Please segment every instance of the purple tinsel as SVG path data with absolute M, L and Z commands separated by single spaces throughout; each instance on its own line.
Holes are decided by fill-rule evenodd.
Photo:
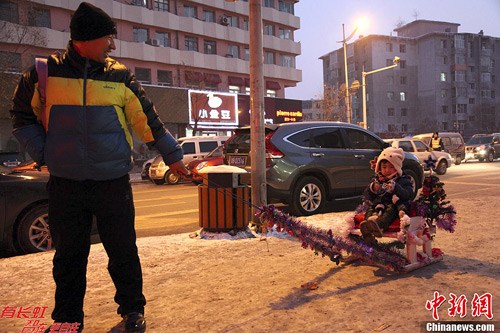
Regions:
M 302 243 L 302 247 L 306 248 L 310 248 L 317 254 L 321 253 L 323 257 L 327 255 L 330 259 L 338 264 L 342 257 L 341 252 L 343 250 L 351 254 L 357 255 L 365 261 L 376 264 L 381 264 L 395 271 L 402 271 L 406 263 L 406 258 L 396 251 L 378 246 L 372 247 L 366 245 L 362 239 L 358 241 L 354 239 L 350 239 L 334 236 L 331 230 L 326 230 L 304 224 L 300 220 L 282 212 L 271 204 L 267 206 L 261 207 L 257 215 L 263 223 L 271 227 L 276 226 L 277 231 L 286 231 L 291 235 L 299 239 Z

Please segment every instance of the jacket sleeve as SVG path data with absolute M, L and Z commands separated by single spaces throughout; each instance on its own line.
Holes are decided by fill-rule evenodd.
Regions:
M 413 187 L 411 183 L 411 181 L 409 177 L 405 175 L 404 175 L 400 177 L 399 177 L 397 181 L 395 183 L 395 188 L 393 192 L 393 194 L 397 195 L 401 201 L 405 202 L 410 201 L 413 195 Z
M 146 94 L 144 90 L 133 74 L 129 72 L 126 84 L 131 93 L 126 100 L 125 112 L 133 130 L 150 148 L 154 148 L 158 150 L 162 156 L 165 164 L 169 165 L 183 159 L 183 152 L 177 141 L 164 126 L 163 122 L 161 121 L 153 104 Z
M 41 165 L 44 165 L 45 130 L 40 121 L 40 101 L 36 85 L 38 78 L 34 66 L 24 73 L 14 93 L 13 100 L 13 106 L 10 112 L 12 121 L 14 137 L 18 140 L 22 147 L 30 156 L 34 161 Z

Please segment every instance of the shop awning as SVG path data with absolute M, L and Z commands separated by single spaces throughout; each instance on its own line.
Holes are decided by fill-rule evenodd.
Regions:
M 280 90 L 281 88 L 280 84 L 278 82 L 274 81 L 266 81 L 266 89 L 273 90 Z
M 208 83 L 217 84 L 221 83 L 222 81 L 219 74 L 211 74 L 205 73 L 204 76 L 204 81 Z
M 228 83 L 229 85 L 240 86 L 244 86 L 245 84 L 245 80 L 243 78 L 230 76 L 228 78 Z
M 185 73 L 185 77 L 186 81 L 191 82 L 200 82 L 204 81 L 204 77 L 203 73 L 199 72 L 187 71 Z

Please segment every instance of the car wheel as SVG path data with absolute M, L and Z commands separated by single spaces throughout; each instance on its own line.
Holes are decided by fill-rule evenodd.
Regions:
M 171 185 L 179 183 L 180 179 L 180 177 L 169 170 L 169 171 L 166 172 L 165 177 L 165 181 L 166 183 Z
M 484 158 L 479 158 L 477 159 L 481 162 L 484 162 Z
M 152 179 L 153 183 L 157 185 L 163 185 L 165 183 L 165 179 L 161 178 L 163 179 Z
M 144 168 L 143 172 L 141 174 L 141 178 L 142 180 L 146 180 L 149 179 L 149 169 L 151 165 L 151 163 L 149 163 L 145 165 Z
M 439 162 L 435 170 L 438 175 L 444 175 L 446 173 L 447 169 L 447 165 L 446 161 L 443 160 Z
M 404 172 L 404 174 L 408 176 L 412 185 L 413 193 L 413 197 L 410 199 L 412 200 L 416 197 L 418 189 L 417 188 L 417 177 L 414 171 L 413 171 L 409 169 L 405 169 Z
M 292 195 L 291 205 L 291 209 L 294 215 L 299 216 L 306 216 L 316 214 L 321 212 L 326 202 L 326 193 L 324 185 L 315 177 L 308 176 L 299 180 L 296 185 Z
M 456 165 L 460 165 L 462 161 L 462 159 L 460 155 L 457 155 L 455 158 L 454 164 Z
M 489 162 L 493 162 L 494 160 L 494 156 L 493 152 L 490 151 L 487 156 L 487 161 Z
M 54 248 L 53 240 L 50 234 L 48 218 L 48 204 L 45 204 L 36 206 L 30 209 L 21 219 L 17 229 L 17 245 L 22 253 L 30 253 L 48 251 Z

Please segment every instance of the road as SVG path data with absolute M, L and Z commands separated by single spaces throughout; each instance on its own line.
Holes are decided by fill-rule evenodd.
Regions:
M 138 237 L 155 236 L 188 232 L 192 232 L 200 229 L 198 219 L 198 201 L 197 186 L 190 183 L 174 185 L 163 185 L 159 186 L 148 182 L 133 183 L 134 202 L 136 206 L 136 227 Z M 500 194 L 500 159 L 492 163 L 469 162 L 450 167 L 445 175 L 439 176 L 440 180 L 444 182 L 448 199 L 469 197 L 477 199 L 485 192 Z M 359 203 L 359 199 L 333 202 L 326 206 L 326 212 L 353 210 Z M 286 205 L 282 208 L 286 211 Z

